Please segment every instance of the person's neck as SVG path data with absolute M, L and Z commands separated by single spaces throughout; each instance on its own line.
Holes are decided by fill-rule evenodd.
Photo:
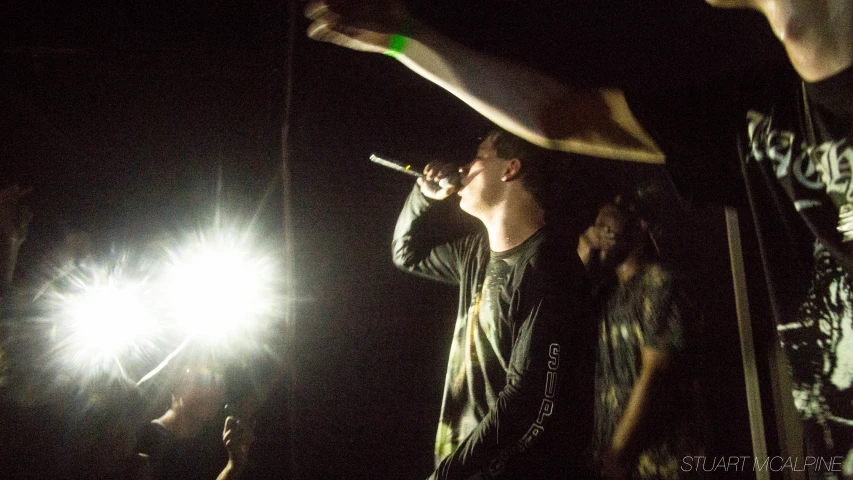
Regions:
M 853 64 L 853 3 L 849 0 L 754 0 L 756 8 L 764 14 L 776 36 L 782 41 L 791 62 L 803 80 L 813 82 L 825 79 L 843 70 Z
M 534 200 L 512 202 L 506 201 L 495 207 L 491 215 L 481 219 L 485 225 L 488 232 L 491 251 L 503 252 L 511 249 L 521 244 L 545 225 L 544 211 Z
M 186 438 L 194 436 L 200 429 L 197 423 L 186 415 L 181 413 L 173 408 L 170 408 L 166 413 L 154 421 L 162 426 L 176 437 L 181 438 Z

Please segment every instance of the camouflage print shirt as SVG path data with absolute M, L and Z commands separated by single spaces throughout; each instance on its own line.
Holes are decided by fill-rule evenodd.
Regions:
M 696 319 L 696 311 L 671 272 L 659 265 L 654 264 L 646 266 L 625 284 L 613 284 L 602 293 L 603 306 L 598 334 L 598 356 L 596 364 L 595 397 L 595 451 L 599 457 L 608 451 L 614 433 L 628 403 L 635 383 L 641 374 L 641 349 L 646 348 L 670 351 L 674 356 L 673 369 L 675 379 L 666 398 L 654 398 L 648 424 L 643 436 L 645 442 L 634 472 L 634 478 L 679 478 L 679 467 L 682 456 L 701 454 L 702 417 L 691 391 L 695 359 L 690 344 L 696 340 L 692 331 L 688 333 Z

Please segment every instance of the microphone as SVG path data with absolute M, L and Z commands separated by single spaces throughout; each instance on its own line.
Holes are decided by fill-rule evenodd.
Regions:
M 383 158 L 375 154 L 371 154 L 369 158 L 373 162 L 399 172 L 419 178 L 425 178 L 424 174 L 416 170 L 413 170 L 411 165 L 394 160 Z M 447 188 L 451 186 L 459 187 L 461 184 L 461 178 L 458 172 L 453 171 L 438 182 L 438 186 L 441 188 Z

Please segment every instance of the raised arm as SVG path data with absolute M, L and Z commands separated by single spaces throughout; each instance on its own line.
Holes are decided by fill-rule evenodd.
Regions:
M 434 280 L 452 284 L 459 284 L 464 252 L 472 251 L 472 243 L 477 243 L 472 236 L 451 240 L 441 239 L 439 233 L 444 229 L 448 214 L 449 201 L 441 205 L 457 190 L 454 185 L 439 187 L 437 182 L 456 168 L 452 165 L 438 162 L 432 162 L 424 169 L 425 177 L 419 179 L 406 201 L 397 221 L 392 242 L 392 254 L 394 263 L 400 270 Z
M 663 164 L 664 155 L 632 114 L 622 92 L 616 89 L 573 88 L 541 73 L 505 60 L 473 51 L 416 22 L 396 0 L 370 1 L 325 1 L 311 3 L 305 13 L 313 22 L 308 30 L 308 37 L 357 50 L 391 55 L 415 72 L 446 90 L 504 129 L 535 144 L 546 148 L 605 158 Z

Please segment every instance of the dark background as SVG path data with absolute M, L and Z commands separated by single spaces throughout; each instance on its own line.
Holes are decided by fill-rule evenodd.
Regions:
M 97 251 L 142 244 L 164 231 L 184 231 L 212 221 L 218 171 L 222 172 L 224 204 L 237 213 L 261 210 L 259 228 L 274 242 L 282 239 L 281 134 L 287 81 L 293 84 L 290 150 L 295 250 L 295 313 L 291 345 L 277 345 L 277 359 L 292 362 L 292 377 L 276 372 L 265 378 L 272 389 L 258 431 L 249 478 L 339 479 L 425 477 L 431 470 L 433 444 L 456 301 L 455 291 L 395 272 L 390 260 L 390 238 L 397 213 L 412 182 L 367 161 L 373 151 L 421 165 L 435 157 L 465 162 L 490 124 L 466 106 L 386 57 L 352 52 L 305 39 L 302 15 L 296 18 L 292 79 L 286 76 L 290 7 L 286 2 L 232 1 L 71 2 L 11 1 L 3 6 L 0 80 L 0 186 L 16 183 L 34 187 L 27 201 L 35 216 L 20 261 L 19 282 L 39 277 L 41 263 L 71 230 L 89 232 Z M 577 84 L 612 84 L 662 96 L 682 84 L 711 85 L 747 74 L 752 66 L 773 64 L 783 57 L 761 16 L 747 12 L 717 11 L 695 0 L 645 2 L 577 0 L 565 2 L 475 1 L 408 2 L 416 17 L 469 46 L 520 61 Z M 714 353 L 709 395 L 719 452 L 725 455 L 749 455 L 749 440 L 723 227 L 719 209 L 705 208 L 693 228 L 681 230 L 679 255 L 700 268 L 693 274 L 712 329 L 708 337 Z M 635 180 L 658 172 L 648 167 L 575 157 L 574 164 L 583 181 L 564 180 L 570 194 L 557 215 L 570 229 L 590 222 L 598 205 Z M 695 128 L 667 118 L 673 131 L 696 135 Z M 50 437 L 55 431 L 13 432 L 17 435 Z

